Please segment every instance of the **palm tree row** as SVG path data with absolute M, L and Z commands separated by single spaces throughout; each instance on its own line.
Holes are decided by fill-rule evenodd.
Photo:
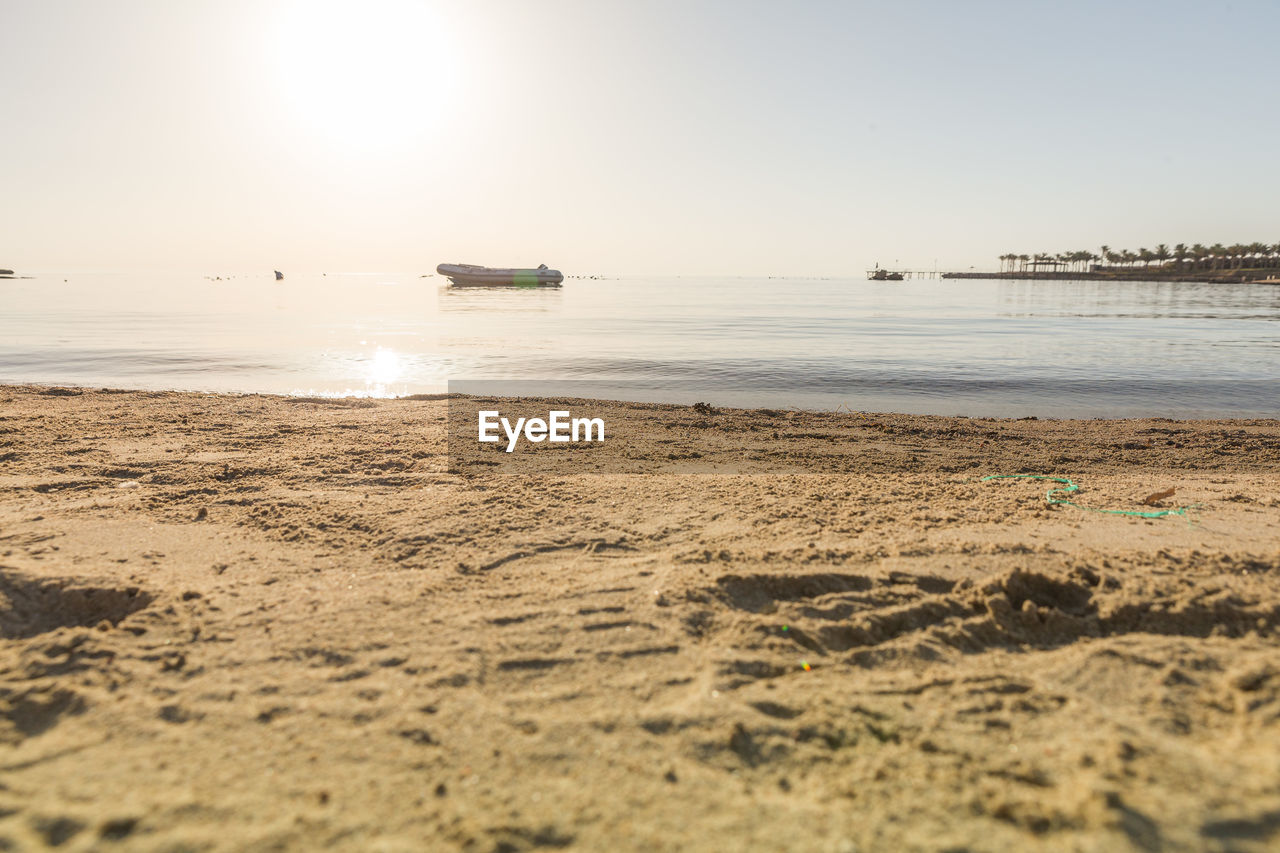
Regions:
M 1275 268 L 1280 267 L 1280 244 L 1255 243 L 1227 245 L 1218 243 L 1211 246 L 1176 244 L 1172 250 L 1165 244 L 1158 244 L 1153 251 L 1142 247 L 1136 252 L 1125 249 L 1115 250 L 1105 245 L 1100 247 L 1100 255 L 1087 250 L 1073 251 L 1054 254 L 1040 253 L 1032 255 L 1009 253 L 1000 256 L 1002 272 L 1024 272 L 1030 269 L 1064 269 L 1070 271 L 1087 271 L 1094 262 L 1104 261 L 1107 266 L 1102 271 L 1114 270 L 1118 268 L 1135 269 L 1139 263 L 1143 269 L 1151 269 L 1153 264 L 1157 264 L 1156 269 L 1170 269 L 1178 271 L 1208 271 Z

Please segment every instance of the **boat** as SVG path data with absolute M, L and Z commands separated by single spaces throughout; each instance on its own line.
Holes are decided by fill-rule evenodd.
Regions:
M 278 280 L 283 280 L 284 276 L 282 272 L 278 270 L 274 270 L 275 280 L 280 281 Z
M 436 269 L 437 273 L 448 278 L 454 286 L 559 287 L 564 277 L 560 271 L 551 269 L 544 264 L 532 269 L 496 268 L 467 264 L 439 264 Z
M 894 272 L 881 268 L 876 269 L 868 272 L 868 280 L 877 281 L 900 281 L 904 280 L 903 274 L 899 272 Z

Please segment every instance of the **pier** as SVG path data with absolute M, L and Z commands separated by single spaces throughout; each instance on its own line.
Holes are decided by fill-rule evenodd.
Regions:
M 866 271 L 868 280 L 879 281 L 895 281 L 908 280 L 914 278 L 937 278 L 942 274 L 935 270 L 893 270 L 878 267 Z

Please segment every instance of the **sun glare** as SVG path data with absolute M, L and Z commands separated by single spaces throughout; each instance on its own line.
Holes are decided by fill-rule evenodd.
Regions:
M 400 359 L 393 350 L 379 346 L 372 357 L 366 377 L 366 384 L 380 388 L 384 387 L 398 380 L 403 372 L 403 368 Z
M 443 20 L 423 3 L 410 0 L 364 0 L 360 2 L 327 1 L 323 2 L 292 2 L 281 7 L 271 50 L 278 67 L 277 78 L 286 107 L 315 136 L 336 145 L 361 149 L 387 149 L 412 143 L 440 124 L 452 88 L 448 52 L 450 38 Z

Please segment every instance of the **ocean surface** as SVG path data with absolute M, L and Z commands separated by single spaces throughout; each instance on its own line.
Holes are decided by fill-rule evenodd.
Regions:
M 527 390 L 626 399 L 815 409 L 1039 417 L 1280 416 L 1280 287 L 1252 284 L 1050 282 L 696 277 L 569 279 L 561 289 L 457 289 L 438 276 L 381 273 L 293 275 L 278 283 L 268 271 L 250 274 L 41 274 L 0 282 L 0 382 L 124 388 L 382 397 L 456 390 L 478 380 L 542 380 Z

